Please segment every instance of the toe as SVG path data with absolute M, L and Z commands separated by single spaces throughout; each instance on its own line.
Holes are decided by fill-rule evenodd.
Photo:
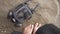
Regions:
M 35 26 L 36 28 L 38 25 L 38 23 L 36 23 Z
M 40 25 L 39 23 L 38 28 L 41 27 L 41 23 Z

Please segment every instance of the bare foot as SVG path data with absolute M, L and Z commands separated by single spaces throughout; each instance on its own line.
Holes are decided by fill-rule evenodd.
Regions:
M 41 26 L 42 25 L 37 23 L 34 25 L 33 34 L 35 34 L 39 27 L 40 29 Z
M 29 26 L 25 27 L 23 34 L 32 34 L 32 33 L 34 26 L 30 24 Z

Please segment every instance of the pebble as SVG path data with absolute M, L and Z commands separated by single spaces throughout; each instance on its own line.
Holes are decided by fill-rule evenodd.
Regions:
M 0 31 L 3 33 L 3 32 L 6 33 L 8 31 L 5 30 Z

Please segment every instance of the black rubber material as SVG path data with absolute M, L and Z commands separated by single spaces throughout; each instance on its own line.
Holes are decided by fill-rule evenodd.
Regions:
M 56 25 L 51 24 L 47 24 L 41 27 L 37 30 L 36 34 L 60 34 L 60 29 L 55 26 Z

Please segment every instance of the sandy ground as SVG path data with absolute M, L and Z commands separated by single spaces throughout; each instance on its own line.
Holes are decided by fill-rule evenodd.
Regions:
M 40 3 L 40 6 L 36 9 L 36 13 L 33 14 L 33 17 L 28 21 L 24 23 L 23 23 L 24 25 L 22 27 L 14 27 L 14 23 L 11 22 L 9 19 L 7 19 L 7 15 L 10 9 L 10 10 L 26 0 L 0 0 L 0 34 L 10 34 L 11 32 L 13 32 L 13 31 L 23 31 L 23 28 L 28 25 L 30 24 L 33 24 L 37 22 L 40 23 L 43 25 L 43 24 L 54 24 L 54 25 L 58 26 L 58 24 L 60 25 L 60 23 L 59 23 L 60 21 L 58 22 L 58 21 L 60 17 L 59 17 L 56 23 L 56 17 L 58 13 L 58 1 L 57 0 L 34 0 L 32 1 L 31 4 L 29 3 L 30 5 L 28 6 L 33 7 L 35 5 L 35 3 L 33 3 L 33 1 L 36 2 Z M 38 13 L 36 14 L 36 13 Z M 58 23 L 57 22 L 58 22 Z M 57 25 L 56 25 L 57 24 Z

